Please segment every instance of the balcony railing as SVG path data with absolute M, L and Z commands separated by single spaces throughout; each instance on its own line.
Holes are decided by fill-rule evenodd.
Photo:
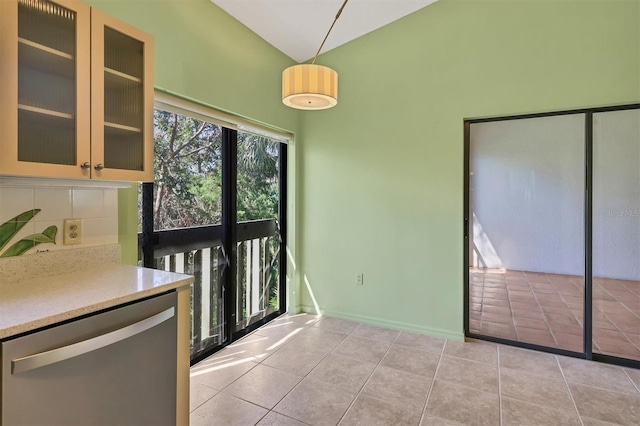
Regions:
M 222 271 L 227 267 L 227 260 L 222 248 L 222 225 L 173 229 L 154 232 L 153 250 L 154 268 L 174 272 L 189 274 L 195 277 L 191 293 L 191 355 L 193 359 L 206 349 L 222 344 L 223 339 L 223 290 L 221 284 Z M 235 298 L 236 320 L 233 328 L 236 332 L 278 310 L 277 296 L 280 250 L 280 239 L 277 221 L 272 219 L 237 223 Z M 139 234 L 139 246 L 138 261 L 142 262 L 143 235 Z

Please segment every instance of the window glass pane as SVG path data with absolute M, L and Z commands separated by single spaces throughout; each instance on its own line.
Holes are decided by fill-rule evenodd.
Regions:
M 277 220 L 278 216 L 279 190 L 278 170 L 279 166 L 279 142 L 249 133 L 238 132 L 237 167 L 237 218 L 239 225 L 238 229 L 236 295 L 237 320 L 234 329 L 239 330 L 268 315 L 278 309 L 278 295 L 280 248 L 280 237 Z
M 156 108 L 154 115 L 155 145 L 154 183 L 139 187 L 139 231 L 142 231 L 142 193 L 149 198 L 154 220 L 153 251 L 155 257 L 153 266 L 158 269 L 189 274 L 195 278 L 191 294 L 191 353 L 192 359 L 221 344 L 229 338 L 224 333 L 224 313 L 233 313 L 232 332 L 239 331 L 277 311 L 280 301 L 278 290 L 280 281 L 281 243 L 279 220 L 280 170 L 280 154 L 283 148 L 278 141 L 246 133 L 232 131 L 198 118 Z M 235 275 L 229 275 L 236 290 L 237 297 L 232 306 L 223 306 L 224 296 L 222 289 L 223 272 L 228 270 L 226 250 L 221 247 L 223 237 L 222 220 L 222 154 L 223 137 L 236 135 L 237 150 L 236 163 L 237 234 Z
M 160 234 L 160 243 L 156 248 L 155 268 L 192 275 L 196 278 L 191 289 L 191 357 L 196 357 L 205 351 L 222 343 L 222 302 L 221 279 L 225 261 L 219 238 L 213 236 L 219 234 L 222 217 L 221 188 L 222 160 L 221 154 L 222 138 L 222 127 L 208 122 L 174 113 L 156 109 L 154 113 L 154 177 L 153 208 L 154 230 Z M 171 241 L 171 247 L 163 247 L 162 241 Z M 190 228 L 202 227 L 194 234 Z M 141 197 L 138 211 L 142 212 Z
M 158 230 L 220 224 L 222 219 L 221 198 L 222 193 L 221 184 L 222 165 L 221 158 L 222 128 L 217 125 L 177 114 L 155 109 L 154 118 L 154 143 L 155 147 L 154 170 L 155 175 L 154 188 L 154 230 Z
M 584 244 L 584 115 L 574 115 L 521 119 L 472 124 L 470 138 L 469 217 L 471 229 L 470 236 L 469 319 L 470 332 L 578 352 L 583 352 Z
M 238 132 L 237 197 L 237 222 L 270 218 L 277 219 L 278 211 L 278 154 L 279 142 L 263 137 L 248 133 Z
M 640 360 L 640 109 L 593 114 L 593 121 L 593 322 L 593 351 L 619 357 Z

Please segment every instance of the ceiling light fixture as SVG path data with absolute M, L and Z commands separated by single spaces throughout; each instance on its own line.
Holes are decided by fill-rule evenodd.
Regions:
M 336 71 L 331 68 L 324 66 L 314 64 L 330 33 L 341 14 L 348 0 L 345 0 L 337 13 L 333 22 L 319 48 L 311 64 L 299 64 L 287 68 L 283 71 L 282 80 L 282 99 L 284 104 L 293 108 L 307 110 L 318 110 L 331 108 L 337 104 L 338 90 L 338 75 Z

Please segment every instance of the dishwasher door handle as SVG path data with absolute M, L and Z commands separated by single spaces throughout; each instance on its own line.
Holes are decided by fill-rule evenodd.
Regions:
M 145 319 L 122 328 L 96 337 L 73 344 L 59 348 L 12 360 L 11 364 L 12 374 L 16 374 L 32 370 L 82 355 L 121 341 L 150 329 L 166 321 L 175 315 L 175 306 Z

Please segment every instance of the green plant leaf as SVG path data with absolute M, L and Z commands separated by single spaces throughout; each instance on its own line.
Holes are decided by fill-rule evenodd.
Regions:
M 6 245 L 25 225 L 29 221 L 37 214 L 42 210 L 40 209 L 32 209 L 24 212 L 11 219 L 0 225 L 0 250 L 2 250 Z
M 44 242 L 49 242 L 55 244 L 55 238 L 57 234 L 57 226 L 52 226 L 47 227 L 44 231 L 43 231 L 41 235 L 48 237 L 50 241 L 41 241 Z
M 57 226 L 48 226 L 42 233 L 29 235 L 9 247 L 0 257 L 9 257 L 22 255 L 27 251 L 42 243 L 55 243 L 55 239 L 57 232 Z

